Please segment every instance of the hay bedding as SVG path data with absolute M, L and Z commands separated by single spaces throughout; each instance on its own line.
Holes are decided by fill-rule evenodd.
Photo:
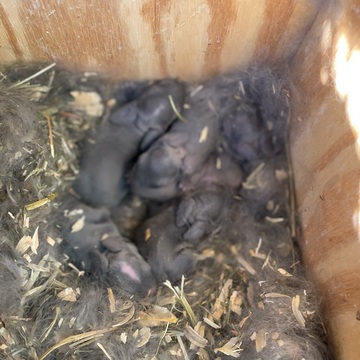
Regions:
M 125 293 L 120 289 L 108 287 L 75 267 L 60 249 L 59 214 L 63 197 L 76 177 L 82 140 L 96 131 L 103 112 L 107 112 L 116 101 L 120 103 L 126 101 L 126 94 L 136 94 L 147 83 L 111 85 L 94 74 L 73 74 L 53 67 L 23 84 L 17 84 L 46 66 L 16 66 L 3 70 L 0 91 L 0 212 L 1 222 L 0 255 L 0 358 L 7 359 L 303 359 L 329 359 L 324 328 L 319 315 L 319 301 L 311 284 L 306 279 L 293 238 L 295 225 L 290 173 L 284 153 L 269 160 L 248 165 L 241 190 L 235 195 L 230 208 L 212 236 L 202 242 L 198 250 L 197 273 L 176 284 L 165 283 L 153 297 L 138 298 Z M 118 224 L 125 234 L 131 234 L 145 213 L 141 198 L 129 199 Z M 267 77 L 263 92 L 267 97 L 263 103 L 275 104 L 283 94 L 275 91 L 274 78 Z M 265 108 L 256 109 L 271 118 L 278 116 L 273 107 Z

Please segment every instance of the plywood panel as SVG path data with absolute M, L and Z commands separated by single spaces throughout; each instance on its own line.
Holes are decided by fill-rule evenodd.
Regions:
M 42 61 L 57 60 L 71 67 L 78 67 L 82 69 L 93 69 L 109 73 L 116 78 L 144 78 L 170 76 L 180 76 L 184 78 L 195 78 L 226 70 L 235 66 L 246 65 L 251 61 L 274 62 L 288 59 L 298 47 L 318 11 L 319 1 L 315 0 L 175 0 L 13 0 L 0 0 L 0 62 L 19 61 Z
M 295 58 L 292 68 L 293 91 L 292 148 L 298 203 L 302 226 L 302 247 L 305 260 L 323 296 L 323 301 L 332 337 L 339 359 L 350 360 L 360 359 L 360 237 L 359 196 L 360 166 L 359 154 L 360 104 L 360 1 L 345 1 L 332 2 L 323 8 Z

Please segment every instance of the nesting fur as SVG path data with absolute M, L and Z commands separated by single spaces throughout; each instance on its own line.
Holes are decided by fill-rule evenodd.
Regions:
M 159 359 L 271 359 L 329 359 L 316 291 L 306 279 L 290 230 L 288 202 L 282 197 L 288 190 L 287 165 L 283 154 L 284 146 L 282 137 L 267 144 L 275 154 L 269 162 L 261 158 L 244 166 L 243 186 L 229 206 L 227 215 L 210 238 L 200 244 L 198 271 L 184 283 L 183 293 L 194 312 L 195 321 L 178 300 L 175 305 L 173 290 L 161 286 L 154 297 L 143 299 L 132 298 L 120 289 L 113 289 L 86 276 L 71 265 L 61 250 L 58 220 L 63 194 L 68 191 L 77 175 L 77 162 L 83 137 L 94 130 L 101 119 L 75 111 L 69 104 L 72 90 L 95 91 L 100 94 L 106 113 L 108 100 L 115 98 L 120 104 L 142 92 L 145 85 L 130 83 L 119 93 L 119 85 L 109 85 L 101 80 L 87 78 L 83 75 L 52 71 L 32 82 L 42 84 L 42 95 L 37 103 L 28 100 L 40 87 L 11 87 L 17 78 L 21 80 L 35 71 L 33 67 L 11 72 L 0 86 L 0 130 L 1 134 L 0 205 L 0 359 Z M 229 100 L 237 83 L 237 93 L 246 93 L 247 98 L 241 105 L 246 109 L 256 108 L 263 118 L 271 122 L 276 136 L 284 131 L 284 121 L 277 121 L 279 109 L 285 110 L 282 88 L 268 70 L 262 69 L 219 77 L 222 91 L 229 91 Z M 133 234 L 144 215 L 146 206 L 138 198 L 130 199 L 119 213 L 130 222 L 118 220 L 120 227 Z M 56 157 L 51 156 L 49 141 L 49 116 Z M 236 160 L 236 147 L 228 150 Z M 178 318 L 177 324 L 170 313 Z M 233 103 L 223 106 L 239 106 Z

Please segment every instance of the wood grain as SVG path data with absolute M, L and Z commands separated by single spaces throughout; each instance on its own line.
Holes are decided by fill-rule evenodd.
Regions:
M 302 226 L 301 246 L 305 260 L 323 296 L 323 302 L 337 358 L 347 360 L 359 359 L 360 355 L 359 345 L 360 329 L 359 313 L 360 309 L 360 248 L 359 195 L 360 165 L 359 154 L 359 129 L 360 104 L 359 100 L 360 74 L 360 1 L 344 0 L 330 3 L 321 10 L 315 22 L 294 59 L 291 69 L 293 85 L 293 112 L 291 141 L 298 203 Z M 358 64 L 350 71 L 354 61 Z
M 235 67 L 246 66 L 252 61 L 273 63 L 287 61 L 295 52 L 314 19 L 319 7 L 319 0 L 228 0 L 224 1 L 210 0 L 106 0 L 0 0 L 0 63 L 7 63 L 15 61 L 57 61 L 69 67 L 100 71 L 111 75 L 114 79 L 137 78 L 152 78 L 170 76 L 177 76 L 187 79 L 193 79 L 203 77 Z

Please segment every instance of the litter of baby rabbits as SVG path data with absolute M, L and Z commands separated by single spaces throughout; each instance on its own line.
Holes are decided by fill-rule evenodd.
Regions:
M 320 309 L 321 302 L 302 265 L 296 243 L 296 214 L 286 132 L 291 98 L 280 75 L 262 66 L 229 73 L 195 84 L 188 84 L 172 79 L 114 84 L 94 73 L 72 73 L 52 65 L 14 65 L 2 70 L 0 88 L 0 220 L 0 359 L 267 359 L 331 359 Z

